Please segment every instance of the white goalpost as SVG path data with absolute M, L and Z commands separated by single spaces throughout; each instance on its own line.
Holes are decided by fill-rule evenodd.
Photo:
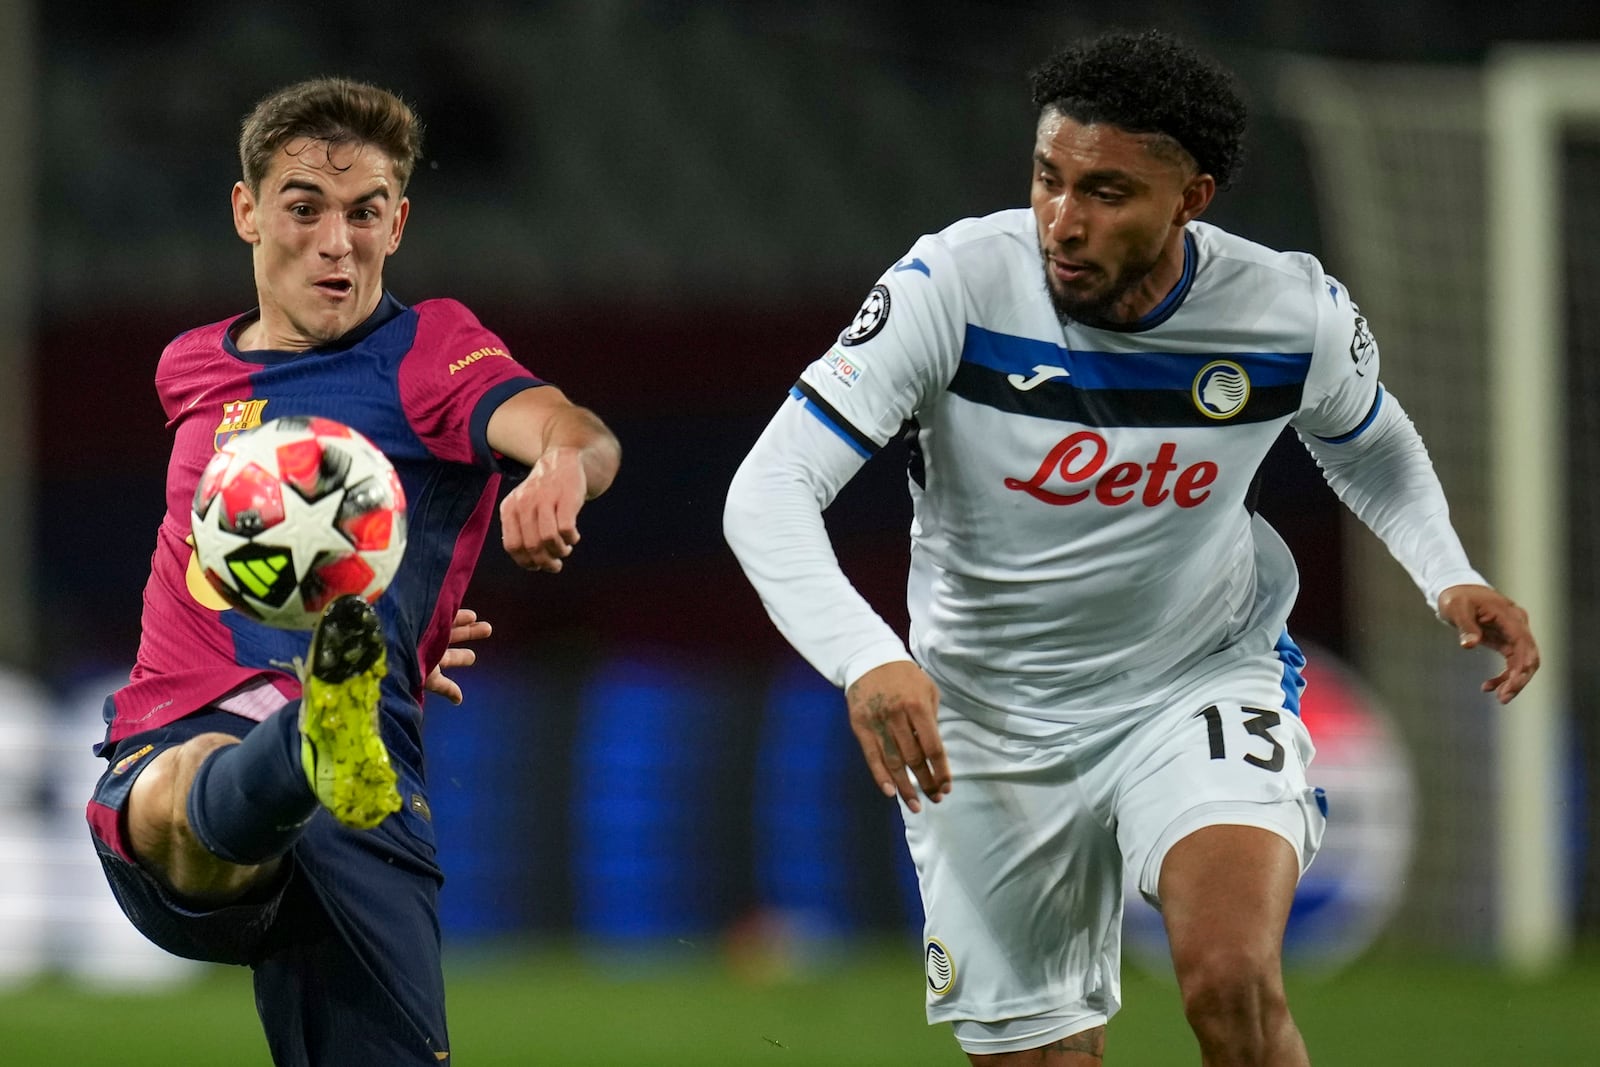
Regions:
M 1563 225 L 1563 133 L 1576 122 L 1600 123 L 1600 50 L 1516 48 L 1495 53 L 1485 71 L 1489 359 L 1491 494 L 1495 502 L 1493 536 L 1495 573 L 1526 607 L 1536 625 L 1546 669 L 1499 721 L 1499 880 L 1498 943 L 1503 960 L 1523 972 L 1544 972 L 1565 953 L 1570 937 L 1569 873 L 1562 836 L 1563 790 L 1571 751 L 1567 715 L 1571 705 L 1568 509 L 1564 482 L 1569 463 L 1566 303 L 1569 282 L 1562 252 L 1567 241 L 1600 240 L 1600 234 L 1568 233 Z
M 1352 285 L 1386 353 L 1384 375 L 1427 439 L 1464 541 L 1490 578 L 1529 611 L 1544 659 L 1538 679 L 1504 709 L 1474 693 L 1492 658 L 1482 653 L 1468 665 L 1414 599 L 1414 590 L 1370 536 L 1349 538 L 1347 575 L 1356 665 L 1401 720 L 1423 788 L 1422 830 L 1402 919 L 1406 937 L 1440 945 L 1483 944 L 1514 972 L 1547 973 L 1567 956 L 1576 917 L 1573 817 L 1584 809 L 1573 787 L 1575 710 L 1593 733 L 1600 727 L 1600 673 L 1569 654 L 1582 614 L 1600 594 L 1600 562 L 1590 530 L 1600 518 L 1600 368 L 1600 307 L 1600 205 L 1600 137 L 1600 48 L 1511 46 L 1495 50 L 1483 66 L 1364 64 L 1284 57 L 1274 103 L 1304 130 L 1330 267 Z M 1600 779 L 1600 742 L 1588 738 L 1586 776 Z

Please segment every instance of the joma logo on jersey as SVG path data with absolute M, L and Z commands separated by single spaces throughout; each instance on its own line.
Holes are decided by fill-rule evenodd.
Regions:
M 267 399 L 228 400 L 223 406 L 223 417 L 214 434 L 214 450 L 220 450 L 242 431 L 261 425 L 263 408 L 269 403 Z
M 1041 502 L 1059 507 L 1081 503 L 1092 495 L 1101 505 L 1120 506 L 1138 499 L 1145 507 L 1155 507 L 1170 499 L 1179 508 L 1193 508 L 1206 500 L 1219 471 L 1217 463 L 1207 460 L 1180 467 L 1176 459 L 1176 443 L 1161 442 L 1153 459 L 1147 462 L 1122 462 L 1106 467 L 1109 449 L 1105 438 L 1088 429 L 1070 435 L 1054 445 L 1032 477 L 1025 481 L 1008 477 L 1003 482 L 1008 489 L 1024 492 Z M 1065 487 L 1084 486 L 1081 490 L 1064 492 L 1044 487 L 1057 478 Z M 1167 479 L 1176 473 L 1169 487 Z
M 504 349 L 499 347 L 485 347 L 474 351 L 461 359 L 449 364 L 449 374 L 452 375 L 472 364 L 486 357 L 495 356 L 510 358 L 510 354 Z

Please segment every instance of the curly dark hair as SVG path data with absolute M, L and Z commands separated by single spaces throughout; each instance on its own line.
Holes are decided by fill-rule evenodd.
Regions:
M 1219 188 L 1227 188 L 1236 176 L 1241 162 L 1246 110 L 1231 73 L 1170 35 L 1154 30 L 1137 33 L 1111 33 L 1061 49 L 1031 73 L 1032 100 L 1038 113 L 1051 108 L 1082 124 L 1105 123 L 1133 133 L 1160 133 L 1172 138 L 1193 157 L 1201 172 L 1211 174 Z

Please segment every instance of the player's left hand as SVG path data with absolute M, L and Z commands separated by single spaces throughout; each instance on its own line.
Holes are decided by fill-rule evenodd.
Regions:
M 442 696 L 453 704 L 460 705 L 464 699 L 460 685 L 443 673 L 445 669 L 454 669 L 474 665 L 477 655 L 473 649 L 455 647 L 465 642 L 487 638 L 493 632 L 490 622 L 479 620 L 474 610 L 463 608 L 457 611 L 450 634 L 448 647 L 443 654 L 440 662 L 430 672 L 425 682 L 426 691 Z
M 524 481 L 508 494 L 500 506 L 503 548 L 517 564 L 527 569 L 559 573 L 579 538 L 576 523 L 577 514 L 586 500 L 588 485 L 580 451 L 575 448 L 554 448 L 546 451 L 533 466 Z
M 1471 584 L 1448 587 L 1441 593 L 1438 602 L 1438 615 L 1442 620 L 1456 628 L 1462 648 L 1486 646 L 1500 653 L 1505 658 L 1505 668 L 1497 675 L 1481 684 L 1484 692 L 1494 692 L 1501 705 L 1508 703 L 1526 686 L 1540 665 L 1539 652 L 1530 628 L 1526 611 L 1491 587 Z

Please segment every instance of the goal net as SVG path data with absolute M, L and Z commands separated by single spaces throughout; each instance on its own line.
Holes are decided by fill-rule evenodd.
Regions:
M 1352 287 L 1385 351 L 1384 383 L 1401 400 L 1427 441 L 1465 545 L 1482 571 L 1531 612 L 1545 662 L 1539 679 L 1507 710 L 1477 692 L 1477 683 L 1499 669 L 1489 652 L 1464 656 L 1422 605 L 1408 579 L 1373 537 L 1352 535 L 1347 556 L 1353 655 L 1364 677 L 1400 721 L 1420 786 L 1418 846 L 1398 929 L 1435 947 L 1490 946 L 1512 967 L 1539 972 L 1560 959 L 1575 931 L 1600 933 L 1600 856 L 1587 843 L 1600 817 L 1591 782 L 1600 772 L 1600 679 L 1592 658 L 1567 656 L 1600 598 L 1595 526 L 1600 511 L 1600 51 L 1516 49 L 1497 52 L 1483 68 L 1357 64 L 1292 57 L 1282 63 L 1274 102 L 1304 131 L 1325 239 L 1324 262 Z

